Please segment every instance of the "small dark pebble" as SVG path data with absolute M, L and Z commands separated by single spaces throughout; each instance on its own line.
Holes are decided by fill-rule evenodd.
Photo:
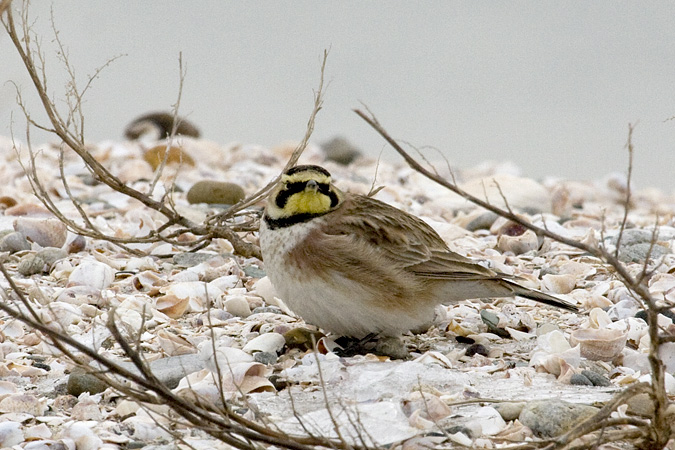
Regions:
M 128 450 L 138 449 L 143 448 L 147 446 L 147 442 L 139 441 L 131 441 L 126 444 L 125 448 Z
M 501 337 L 506 338 L 511 337 L 507 330 L 498 327 L 499 321 L 499 317 L 494 312 L 487 310 L 481 310 L 480 313 L 481 318 L 488 328 L 489 331 Z
M 498 217 L 495 213 L 491 212 L 485 212 L 468 223 L 465 228 L 469 231 L 476 231 L 482 229 L 489 229 Z
M 488 350 L 484 345 L 480 344 L 471 344 L 467 349 L 465 355 L 469 357 L 473 356 L 477 354 L 484 356 L 488 356 Z
M 257 352 L 253 354 L 253 356 L 255 361 L 266 365 L 274 364 L 278 361 L 278 357 L 275 353 L 267 352 Z
M 465 344 L 471 344 L 475 343 L 475 340 L 471 338 L 462 336 L 456 336 L 455 338 L 458 343 Z
M 47 364 L 40 362 L 33 362 L 32 366 L 38 368 L 43 369 L 47 371 L 51 371 L 51 367 Z
M 570 379 L 570 384 L 575 385 L 580 385 L 593 386 L 593 384 L 587 377 L 582 374 L 573 374 Z
M 262 278 L 266 276 L 266 275 L 265 271 L 256 266 L 250 265 L 252 266 L 245 266 L 243 269 L 245 275 L 251 278 Z
M 675 311 L 667 309 L 660 311 L 660 314 L 664 315 L 665 317 L 669 318 L 675 322 Z M 648 317 L 647 319 L 648 314 L 646 310 L 640 310 L 642 311 L 638 311 L 635 315 L 635 318 L 641 319 L 645 321 L 646 322 L 648 322 Z
M 472 433 L 470 429 L 466 427 L 457 425 L 459 426 L 453 426 L 446 429 L 447 434 L 454 434 L 458 432 L 460 432 L 470 438 L 473 438 Z
M 267 379 L 270 381 L 277 391 L 280 391 L 286 388 L 290 385 L 287 379 L 283 378 L 278 375 L 272 375 Z
M 279 307 L 273 306 L 261 306 L 263 307 L 258 307 L 254 308 L 251 314 L 268 313 L 279 314 L 283 314 L 283 312 Z
M 584 376 L 595 386 L 599 386 L 606 387 L 611 386 L 610 380 L 606 377 L 590 370 L 583 370 L 580 374 Z

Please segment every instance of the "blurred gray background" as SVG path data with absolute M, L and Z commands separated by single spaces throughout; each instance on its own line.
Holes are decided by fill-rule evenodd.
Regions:
M 272 146 L 302 138 L 318 81 L 322 50 L 330 48 L 326 77 L 330 84 L 313 139 L 317 144 L 341 134 L 372 156 L 379 154 L 384 142 L 351 110 L 364 102 L 392 134 L 415 145 L 437 147 L 455 165 L 468 168 L 486 160 L 511 160 L 530 178 L 550 175 L 575 179 L 597 179 L 610 172 L 626 171 L 627 152 L 624 148 L 629 123 L 640 122 L 634 132 L 636 187 L 657 186 L 671 193 L 675 188 L 675 120 L 667 120 L 675 115 L 675 2 L 581 1 L 528 1 L 328 2 L 308 1 L 274 2 L 206 0 L 177 2 L 124 0 L 101 2 L 62 0 L 34 2 L 30 11 L 48 56 L 48 79 L 55 98 L 62 98 L 65 73 L 56 59 L 50 22 L 50 8 L 82 87 L 87 76 L 113 56 L 125 54 L 102 73 L 86 96 L 86 136 L 92 141 L 123 139 L 123 127 L 136 116 L 154 110 L 168 110 L 178 97 L 178 52 L 182 52 L 187 73 L 180 112 L 201 128 L 205 138 L 224 144 L 234 141 Z M 0 41 L 0 135 L 8 135 L 11 116 L 17 138 L 24 140 L 24 124 L 10 79 L 19 85 L 35 118 L 42 119 L 37 99 L 19 59 L 3 29 Z M 32 140 L 37 143 L 52 139 L 34 130 Z M 397 158 L 393 150 L 385 150 L 385 159 Z

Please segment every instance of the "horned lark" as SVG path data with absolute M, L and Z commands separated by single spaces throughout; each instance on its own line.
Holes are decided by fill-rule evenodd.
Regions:
M 266 271 L 281 298 L 307 322 L 339 335 L 361 338 L 375 333 L 384 336 L 396 336 L 409 330 L 417 329 L 432 321 L 435 306 L 442 303 L 452 303 L 471 298 L 520 296 L 572 311 L 578 310 L 575 306 L 553 296 L 521 286 L 509 276 L 489 269 L 450 250 L 440 236 L 428 225 L 417 217 L 370 197 L 344 193 L 332 184 L 330 173 L 320 166 L 306 165 L 289 169 L 269 197 L 260 228 L 260 243 Z

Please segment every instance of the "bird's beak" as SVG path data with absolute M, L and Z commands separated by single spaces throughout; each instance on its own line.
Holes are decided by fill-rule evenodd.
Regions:
M 319 188 L 319 184 L 314 180 L 309 180 L 306 185 L 306 189 L 314 192 L 318 192 Z

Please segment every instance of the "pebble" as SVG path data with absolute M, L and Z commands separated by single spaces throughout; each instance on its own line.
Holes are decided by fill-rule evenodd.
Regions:
M 69 254 L 76 253 L 83 251 L 86 247 L 87 242 L 85 236 L 78 235 L 67 245 L 67 251 Z
M 490 228 L 498 217 L 495 213 L 491 212 L 485 212 L 480 215 L 469 222 L 465 227 L 469 231 L 475 231 L 483 229 L 490 229 Z
M 267 365 L 274 364 L 278 361 L 278 357 L 276 353 L 266 352 L 257 352 L 253 354 L 255 362 Z
M 0 239 L 0 252 L 8 252 L 11 254 L 21 251 L 30 250 L 31 246 L 27 239 L 22 233 L 9 230 L 6 230 Z
M 66 226 L 58 219 L 52 218 L 19 217 L 14 222 L 14 230 L 21 233 L 29 240 L 36 243 L 42 247 L 61 247 L 65 244 L 67 236 L 67 231 Z
M 609 379 L 606 377 L 591 370 L 582 370 L 581 374 L 586 378 L 595 386 L 607 387 L 612 385 Z
M 179 381 L 187 375 L 205 368 L 204 363 L 197 354 L 188 354 L 186 355 L 173 356 L 156 360 L 149 363 L 149 368 L 158 380 L 169 389 L 173 389 L 178 386 Z M 85 391 L 92 395 L 103 391 L 108 388 L 108 384 L 100 380 L 93 375 L 81 369 L 74 369 L 68 377 L 67 388 L 68 394 L 78 397 Z M 127 362 L 117 362 L 120 366 L 137 374 L 138 371 L 133 363 Z
M 484 309 L 480 311 L 480 316 L 484 324 L 487 325 L 489 331 L 499 336 L 507 339 L 510 335 L 506 329 L 498 327 L 499 321 L 500 321 L 499 316 L 495 313 L 488 310 Z
M 164 160 L 167 153 L 167 145 L 158 145 L 146 151 L 143 156 L 146 162 L 150 164 L 153 170 L 157 170 Z M 179 147 L 173 146 L 168 149 L 168 155 L 166 158 L 166 164 L 184 164 L 188 166 L 195 166 L 195 160 Z
M 321 147 L 327 160 L 335 162 L 342 165 L 349 165 L 363 153 L 347 139 L 341 136 L 337 136 L 322 144 Z
M 200 253 L 187 252 L 175 254 L 172 258 L 174 264 L 180 267 L 192 267 L 205 262 L 209 260 L 219 256 L 218 254 L 208 253 Z
M 638 263 L 642 263 L 646 260 L 648 255 L 651 260 L 656 260 L 670 253 L 670 249 L 660 244 L 651 245 L 650 243 L 640 243 L 626 246 L 622 245 L 619 254 L 619 260 L 625 263 L 629 263 L 633 262 Z
M 489 352 L 487 348 L 483 345 L 478 343 L 470 345 L 466 350 L 465 356 L 470 357 L 471 357 L 477 354 L 487 357 Z
M 211 180 L 202 180 L 194 184 L 187 193 L 187 199 L 190 204 L 204 203 L 209 204 L 218 204 L 233 205 L 245 198 L 245 193 L 242 187 L 234 183 Z
M 284 313 L 283 312 L 279 307 L 273 306 L 260 306 L 262 307 L 258 307 L 254 308 L 251 314 L 269 313 L 278 314 L 280 315 Z
M 579 423 L 596 413 L 599 409 L 591 406 L 572 403 L 557 399 L 549 399 L 532 401 L 525 405 L 519 416 L 520 422 L 531 429 L 535 436 L 543 438 L 554 437 L 563 434 Z
M 526 403 L 524 402 L 505 402 L 495 404 L 494 407 L 505 421 L 512 421 L 518 418 Z
M 583 374 L 573 374 L 570 379 L 570 384 L 575 385 L 580 385 L 593 386 L 593 383 Z

